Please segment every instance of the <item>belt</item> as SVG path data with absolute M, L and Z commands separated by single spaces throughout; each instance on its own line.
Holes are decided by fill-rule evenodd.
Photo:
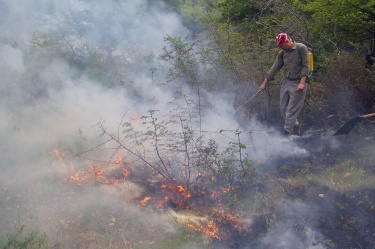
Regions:
M 287 79 L 293 81 L 300 80 L 300 78 L 296 78 L 284 77 Z

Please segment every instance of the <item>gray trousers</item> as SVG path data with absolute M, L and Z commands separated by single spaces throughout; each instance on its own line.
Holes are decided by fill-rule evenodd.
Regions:
M 301 80 L 290 80 L 285 77 L 281 84 L 280 95 L 280 108 L 281 114 L 284 119 L 284 128 L 288 133 L 292 133 L 294 127 L 297 122 L 297 119 L 302 109 L 306 95 L 307 91 L 308 84 L 307 82 L 303 91 L 296 91 L 298 85 Z

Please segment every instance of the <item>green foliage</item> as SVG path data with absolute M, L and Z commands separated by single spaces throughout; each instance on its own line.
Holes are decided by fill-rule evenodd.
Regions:
M 246 145 L 241 142 L 241 132 L 237 130 L 238 131 L 225 131 L 223 130 L 219 133 L 225 132 L 229 132 L 234 133 L 237 137 L 237 142 L 229 142 L 228 147 L 224 148 L 223 150 L 219 150 L 219 147 L 216 141 L 210 139 L 207 144 L 202 149 L 202 153 L 204 156 L 204 162 L 202 165 L 209 174 L 207 175 L 213 175 L 216 179 L 215 181 L 222 184 L 228 184 L 235 187 L 245 184 L 249 187 L 255 184 L 256 172 L 252 162 L 247 160 L 248 156 L 244 151 L 246 149 Z
M 46 244 L 47 240 L 46 235 L 42 235 L 40 234 L 36 231 L 31 229 L 27 231 L 26 232 L 26 227 L 27 226 L 23 225 L 17 229 L 13 234 L 9 234 L 8 236 L 8 240 L 6 244 L 3 248 L 4 249 L 36 249 L 47 248 Z
M 296 39 L 302 39 L 307 40 L 307 32 L 308 34 L 305 18 L 299 10 L 299 5 L 291 1 L 282 1 L 278 0 L 274 1 L 255 1 L 233 0 L 226 0 L 220 6 L 225 20 L 221 22 L 227 22 L 239 28 L 245 34 L 249 33 L 253 36 L 257 37 L 261 42 L 267 40 L 271 37 L 274 38 L 275 35 L 280 32 L 286 32 Z
M 161 55 L 161 59 L 168 62 L 171 66 L 169 72 L 169 80 L 181 78 L 186 80 L 190 85 L 196 85 L 198 81 L 198 73 L 199 63 L 195 57 L 194 48 L 194 44 L 187 42 L 188 37 L 183 38 L 181 37 L 172 37 L 168 35 L 163 39 L 169 46 L 169 48 L 165 47 L 163 48 L 164 54 Z
M 223 18 L 232 22 L 248 20 L 253 20 L 254 16 L 255 17 L 261 12 L 262 8 L 262 1 L 256 1 L 236 0 L 225 0 L 219 5 L 221 9 L 223 14 Z
M 310 97 L 314 99 L 314 101 L 310 107 L 312 113 L 314 109 L 319 108 L 321 113 L 326 113 L 325 117 L 334 114 L 346 120 L 351 117 L 364 113 L 370 113 L 375 111 L 375 99 L 372 97 L 375 96 L 375 86 L 374 70 L 366 68 L 366 62 L 360 54 L 345 52 L 340 53 L 325 59 L 324 65 L 325 71 L 320 77 L 322 85 L 316 85 L 312 84 L 314 94 Z M 316 116 L 316 121 L 321 120 Z
M 172 11 L 178 12 L 178 14 L 181 10 L 181 5 L 183 4 L 184 0 L 163 0 L 162 2 Z M 154 0 L 148 0 L 151 4 Z
M 337 48 L 344 48 L 352 42 L 358 43 L 362 43 L 367 40 L 372 38 L 375 27 L 375 1 L 373 0 L 368 1 L 358 0 L 338 0 L 334 1 L 318 0 L 310 0 L 307 4 L 302 6 L 302 9 L 306 11 L 311 15 L 311 19 L 309 21 L 310 27 L 316 41 L 320 41 L 326 47 L 331 46 L 331 51 Z
M 196 32 L 198 32 L 202 30 L 202 26 L 203 22 L 202 21 L 206 19 L 206 16 L 210 13 L 212 6 L 212 4 L 210 0 L 185 0 L 181 6 L 181 14 L 185 23 L 187 23 L 187 26 L 192 30 Z

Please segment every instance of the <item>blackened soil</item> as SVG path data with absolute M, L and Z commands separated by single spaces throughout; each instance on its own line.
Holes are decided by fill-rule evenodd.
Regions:
M 309 152 L 309 156 L 301 158 L 284 158 L 277 161 L 273 172 L 269 172 L 282 184 L 287 196 L 284 203 L 266 213 L 259 214 L 253 221 L 250 228 L 246 234 L 239 234 L 226 244 L 231 248 L 251 248 L 255 249 L 276 248 L 289 248 L 277 243 L 280 238 L 274 237 L 274 244 L 266 243 L 264 238 L 270 238 L 270 233 L 276 237 L 277 233 L 272 234 L 276 229 L 280 235 L 287 230 L 291 231 L 296 242 L 293 248 L 327 248 L 339 249 L 362 248 L 370 249 L 375 248 L 375 188 L 358 189 L 348 192 L 338 192 L 326 186 L 319 185 L 314 182 L 305 182 L 299 185 L 287 179 L 291 176 L 314 173 L 315 174 L 323 173 L 327 167 L 333 167 L 348 159 L 355 165 L 359 165 L 375 178 L 375 136 L 370 135 L 360 137 L 350 136 L 335 137 L 321 133 L 322 134 L 306 134 L 301 137 L 293 137 L 290 141 L 298 144 Z M 317 233 L 313 239 L 308 235 L 311 229 Z

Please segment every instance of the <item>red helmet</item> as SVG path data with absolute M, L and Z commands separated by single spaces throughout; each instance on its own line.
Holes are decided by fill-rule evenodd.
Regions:
M 281 33 L 277 35 L 276 38 L 276 44 L 279 45 L 283 44 L 283 43 L 289 39 L 286 33 Z

